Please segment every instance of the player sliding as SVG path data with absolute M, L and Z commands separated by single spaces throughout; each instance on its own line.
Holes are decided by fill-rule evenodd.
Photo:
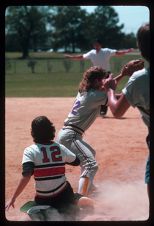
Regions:
M 55 128 L 53 124 L 46 116 L 40 116 L 35 118 L 32 122 L 31 127 L 31 134 L 33 138 L 34 144 L 28 147 L 24 150 L 22 162 L 22 175 L 18 185 L 10 201 L 6 205 L 6 210 L 9 210 L 10 206 L 14 207 L 14 204 L 17 198 L 21 193 L 24 189 L 30 180 L 31 176 L 34 175 L 36 194 L 34 199 L 36 203 L 36 205 L 40 205 L 44 206 L 48 205 L 56 209 L 61 213 L 66 213 L 72 210 L 72 205 L 77 205 L 77 203 L 80 205 L 92 205 L 92 200 L 90 199 L 74 193 L 72 188 L 70 184 L 66 179 L 65 174 L 65 164 L 69 164 L 75 166 L 81 164 L 77 156 L 61 144 L 59 144 L 54 141 L 55 133 Z
M 65 146 L 69 149 L 74 152 L 80 160 L 81 174 L 79 181 L 78 189 L 78 193 L 84 195 L 88 195 L 91 191 L 95 189 L 95 187 L 93 183 L 94 177 L 98 169 L 98 165 L 95 158 L 95 150 L 88 144 L 83 140 L 83 134 L 92 124 L 95 121 L 96 117 L 100 115 L 100 110 L 102 103 L 104 106 L 107 102 L 107 95 L 105 91 L 102 87 L 102 80 L 108 76 L 108 73 L 100 67 L 95 66 L 88 69 L 84 74 L 79 86 L 79 90 L 76 99 L 72 108 L 68 116 L 64 122 L 64 126 L 59 132 L 57 139 L 57 141 Z M 144 65 L 142 60 L 138 60 L 133 62 L 134 66 L 133 70 L 129 72 L 130 76 L 134 71 L 140 69 L 138 68 L 143 68 Z M 120 75 L 115 78 L 116 83 L 126 75 L 129 71 L 124 68 L 120 74 Z

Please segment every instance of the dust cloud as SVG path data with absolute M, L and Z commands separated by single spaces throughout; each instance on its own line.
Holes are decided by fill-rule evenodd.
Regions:
M 95 200 L 95 204 L 94 213 L 88 216 L 88 215 L 83 219 L 81 220 L 90 221 L 94 221 L 92 220 L 99 221 L 113 221 L 126 220 L 130 221 L 143 220 L 147 220 L 149 216 L 149 202 L 147 193 L 146 186 L 143 181 L 138 181 L 130 183 L 116 181 L 116 182 L 107 181 L 100 184 L 99 185 L 98 190 L 98 194 L 96 194 L 94 198 Z
M 147 193 L 146 186 L 143 181 L 138 181 L 129 183 L 118 181 L 113 182 L 109 181 L 103 181 L 103 183 L 98 184 L 98 192 L 90 196 L 94 201 L 94 206 L 93 210 L 83 210 L 81 209 L 79 213 L 75 216 L 61 214 L 55 209 L 50 209 L 46 210 L 46 221 L 137 221 L 144 221 L 148 219 L 149 215 L 149 202 Z M 15 216 L 12 220 L 16 220 L 27 221 L 23 216 L 22 220 L 20 217 Z M 38 218 L 37 214 L 33 216 L 33 221 L 45 220 Z

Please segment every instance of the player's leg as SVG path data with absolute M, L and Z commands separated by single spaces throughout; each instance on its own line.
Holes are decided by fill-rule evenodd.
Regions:
M 108 99 L 104 105 L 101 105 L 100 111 L 100 115 L 103 117 L 105 117 L 107 113 L 108 109 L 108 104 L 107 106 Z
M 100 114 L 102 117 L 105 117 L 107 113 L 108 109 L 108 106 L 106 105 L 101 105 Z
M 92 186 L 94 177 L 98 169 L 98 167 L 97 163 L 95 159 L 95 151 L 92 147 L 82 140 L 82 136 L 78 133 L 72 130 L 66 129 L 68 130 L 61 130 L 58 135 L 56 140 L 65 146 L 75 154 L 77 155 L 80 160 L 81 164 L 80 163 L 81 170 L 81 174 L 79 182 L 78 193 L 83 194 L 87 194 Z
M 145 182 L 147 185 L 147 190 L 148 196 L 149 198 L 150 188 L 149 184 L 150 182 L 150 157 L 149 155 L 146 163 L 145 178 Z M 149 150 L 150 152 L 150 136 L 148 133 L 148 137 L 147 135 L 146 140 Z
M 145 183 L 147 184 L 147 188 L 148 198 L 149 196 L 149 191 L 150 193 L 149 189 L 150 191 L 149 187 L 150 177 L 150 160 L 148 156 L 148 159 L 146 163 L 146 167 L 145 178 Z
M 92 149 L 90 145 L 89 145 L 80 138 L 82 137 L 78 137 L 78 140 L 77 138 L 73 140 L 71 148 L 73 149 L 80 160 L 81 164 L 80 163 L 81 169 L 81 175 L 79 181 L 78 193 L 85 195 L 89 195 L 88 194 L 93 184 L 94 177 L 98 169 L 98 167 L 97 163 L 95 159 L 95 153 L 94 149 Z

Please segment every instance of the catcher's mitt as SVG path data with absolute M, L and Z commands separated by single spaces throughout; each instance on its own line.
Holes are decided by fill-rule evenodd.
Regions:
M 125 76 L 130 76 L 136 71 L 140 70 L 144 68 L 144 61 L 141 59 L 137 59 L 139 60 L 133 60 L 129 62 L 125 65 L 124 66 L 122 69 L 121 73 Z

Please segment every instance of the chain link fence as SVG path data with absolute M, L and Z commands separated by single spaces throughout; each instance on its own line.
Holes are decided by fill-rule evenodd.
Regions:
M 56 72 L 63 73 L 74 73 L 72 72 L 82 73 L 88 68 L 92 65 L 90 61 L 91 60 L 85 60 L 77 61 L 65 58 L 58 58 L 42 59 L 32 58 L 24 60 L 6 58 L 5 61 L 5 70 L 6 74 L 24 74 L 22 73 L 29 74 L 33 74 L 44 73 L 51 74 Z M 110 61 L 111 68 L 111 72 L 114 73 L 119 73 L 123 65 L 130 61 L 130 60 L 140 58 L 140 56 L 138 55 L 126 55 L 122 57 L 112 57 Z
M 10 74 L 29 73 L 36 73 L 34 74 L 41 73 L 47 73 L 62 72 L 67 73 L 75 71 L 78 72 L 83 72 L 90 66 L 91 66 L 90 62 L 82 61 L 73 61 L 69 59 L 63 59 L 56 58 L 52 59 L 35 59 L 23 60 L 5 59 L 5 70 L 6 74 Z

